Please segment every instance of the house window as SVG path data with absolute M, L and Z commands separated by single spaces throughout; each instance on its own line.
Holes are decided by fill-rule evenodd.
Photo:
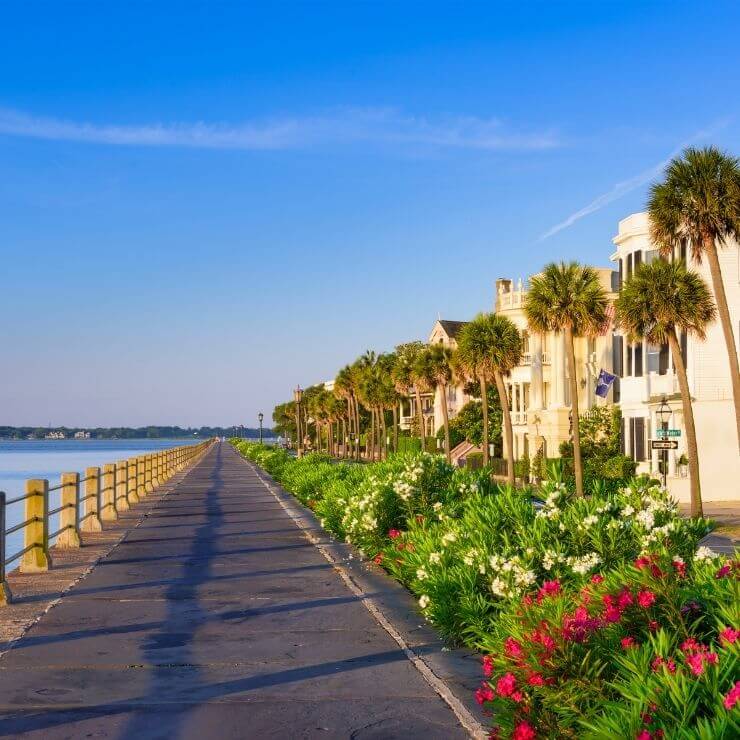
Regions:
M 660 346 L 659 359 L 659 374 L 664 375 L 667 373 L 669 365 L 669 348 L 667 344 L 663 344 Z
M 659 362 L 660 346 L 655 344 L 648 343 L 647 348 L 647 373 L 659 373 Z
M 642 343 L 635 344 L 634 357 L 634 365 L 635 363 L 634 376 L 637 377 L 642 377 L 643 373 L 643 347 Z

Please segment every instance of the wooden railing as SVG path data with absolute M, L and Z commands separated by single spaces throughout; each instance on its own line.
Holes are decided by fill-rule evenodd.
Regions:
M 24 494 L 10 499 L 0 490 L 0 607 L 10 602 L 11 596 L 6 579 L 7 566 L 18 560 L 20 573 L 33 573 L 47 571 L 53 566 L 49 543 L 56 538 L 55 548 L 79 548 L 83 543 L 83 533 L 103 531 L 105 521 L 116 521 L 121 511 L 125 511 L 179 471 L 193 463 L 213 444 L 213 439 L 194 445 L 187 445 L 163 450 L 96 467 L 87 468 L 83 477 L 77 472 L 62 473 L 59 484 L 51 487 L 47 479 L 27 479 Z M 14 526 L 6 528 L 7 507 L 20 503 L 25 503 L 25 519 Z M 22 530 L 24 534 L 23 548 L 6 556 L 6 540 L 9 535 Z M 49 509 L 49 493 L 60 491 L 60 506 Z M 59 528 L 51 533 L 51 517 L 59 514 Z

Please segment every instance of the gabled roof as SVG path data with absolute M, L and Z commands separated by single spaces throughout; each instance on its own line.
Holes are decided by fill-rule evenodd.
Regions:
M 463 321 L 459 321 L 445 320 L 440 319 L 438 322 L 450 338 L 455 338 L 459 332 L 468 322 Z

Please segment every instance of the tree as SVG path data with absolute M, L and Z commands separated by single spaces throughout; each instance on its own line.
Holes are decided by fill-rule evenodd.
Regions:
M 517 328 L 509 319 L 493 314 L 479 314 L 475 319 L 464 326 L 458 337 L 457 361 L 469 376 L 477 377 L 480 383 L 483 414 L 484 437 L 483 442 L 484 463 L 488 464 L 489 458 L 488 397 L 487 382 L 493 380 L 497 389 L 502 409 L 507 459 L 507 470 L 509 483 L 514 483 L 514 465 L 513 436 L 511 424 L 510 405 L 504 381 L 504 375 L 520 362 L 522 347 L 521 337 Z
M 398 391 L 406 383 L 407 392 L 413 389 L 416 401 L 416 412 L 422 451 L 425 449 L 425 435 L 421 396 L 421 389 L 417 383 L 415 372 L 415 364 L 417 356 L 426 348 L 422 342 L 416 341 L 396 346 L 396 351 L 398 362 L 394 372 L 394 379 Z
M 583 496 L 583 473 L 580 442 L 578 387 L 575 358 L 574 341 L 576 337 L 596 335 L 606 319 L 607 297 L 596 272 L 591 268 L 575 262 L 567 263 L 549 263 L 541 273 L 531 278 L 529 290 L 526 295 L 524 309 L 530 329 L 537 332 L 560 331 L 564 332 L 568 367 L 573 434 L 574 468 L 576 488 L 576 495 Z
M 450 435 L 447 390 L 453 379 L 452 358 L 453 353 L 451 349 L 440 344 L 434 344 L 419 353 L 415 365 L 415 376 L 421 379 L 421 387 L 433 390 L 439 389 L 442 400 L 442 409 L 445 444 L 445 452 L 448 463 L 450 459 Z
M 682 157 L 673 159 L 665 170 L 665 181 L 654 185 L 651 189 L 648 205 L 651 227 L 651 238 L 664 256 L 669 256 L 687 239 L 690 243 L 692 256 L 699 264 L 705 256 L 708 260 L 714 295 L 727 349 L 734 401 L 738 444 L 740 448 L 740 369 L 733 330 L 718 255 L 718 247 L 728 246 L 729 239 L 740 240 L 740 159 L 724 154 L 713 146 L 702 149 L 687 148 Z
M 700 487 L 698 451 L 692 405 L 684 359 L 681 353 L 678 332 L 682 331 L 704 339 L 707 325 L 715 319 L 716 309 L 709 289 L 697 273 L 686 269 L 683 261 L 669 262 L 659 258 L 651 263 L 640 265 L 633 275 L 623 286 L 616 304 L 618 322 L 632 342 L 645 340 L 655 344 L 663 344 L 667 342 L 671 350 L 680 386 L 689 460 L 692 516 L 702 516 L 702 504 Z
M 479 390 L 479 385 L 476 381 L 474 393 L 466 391 L 470 396 L 476 396 L 464 405 L 450 422 L 451 447 L 465 440 L 476 446 L 481 446 L 483 441 L 483 424 L 482 401 L 478 398 Z M 489 426 L 489 442 L 496 449 L 501 448 L 503 424 L 502 413 L 497 391 L 494 385 L 487 388 L 487 403 Z
M 346 405 L 346 422 L 343 422 L 342 455 L 345 458 L 353 455 L 353 436 L 355 432 L 353 425 L 354 420 L 353 387 L 351 370 L 350 366 L 345 366 L 336 374 L 333 392 L 336 396 L 344 401 Z

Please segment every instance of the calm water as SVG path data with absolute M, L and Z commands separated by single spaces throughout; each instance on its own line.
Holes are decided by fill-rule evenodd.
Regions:
M 62 472 L 78 472 L 83 476 L 85 468 L 111 463 L 156 450 L 197 443 L 200 439 L 171 440 L 163 439 L 132 439 L 128 440 L 46 440 L 0 441 L 0 491 L 5 491 L 9 499 L 25 492 L 25 480 L 32 478 L 47 478 L 53 487 L 58 484 Z M 6 527 L 10 527 L 24 519 L 24 501 L 8 507 Z M 17 551 L 22 548 L 23 530 L 9 536 L 6 545 L 6 555 Z M 59 491 L 50 493 L 50 509 L 59 506 Z M 51 532 L 58 528 L 57 522 L 52 521 Z M 10 570 L 18 565 L 17 561 L 8 566 Z

